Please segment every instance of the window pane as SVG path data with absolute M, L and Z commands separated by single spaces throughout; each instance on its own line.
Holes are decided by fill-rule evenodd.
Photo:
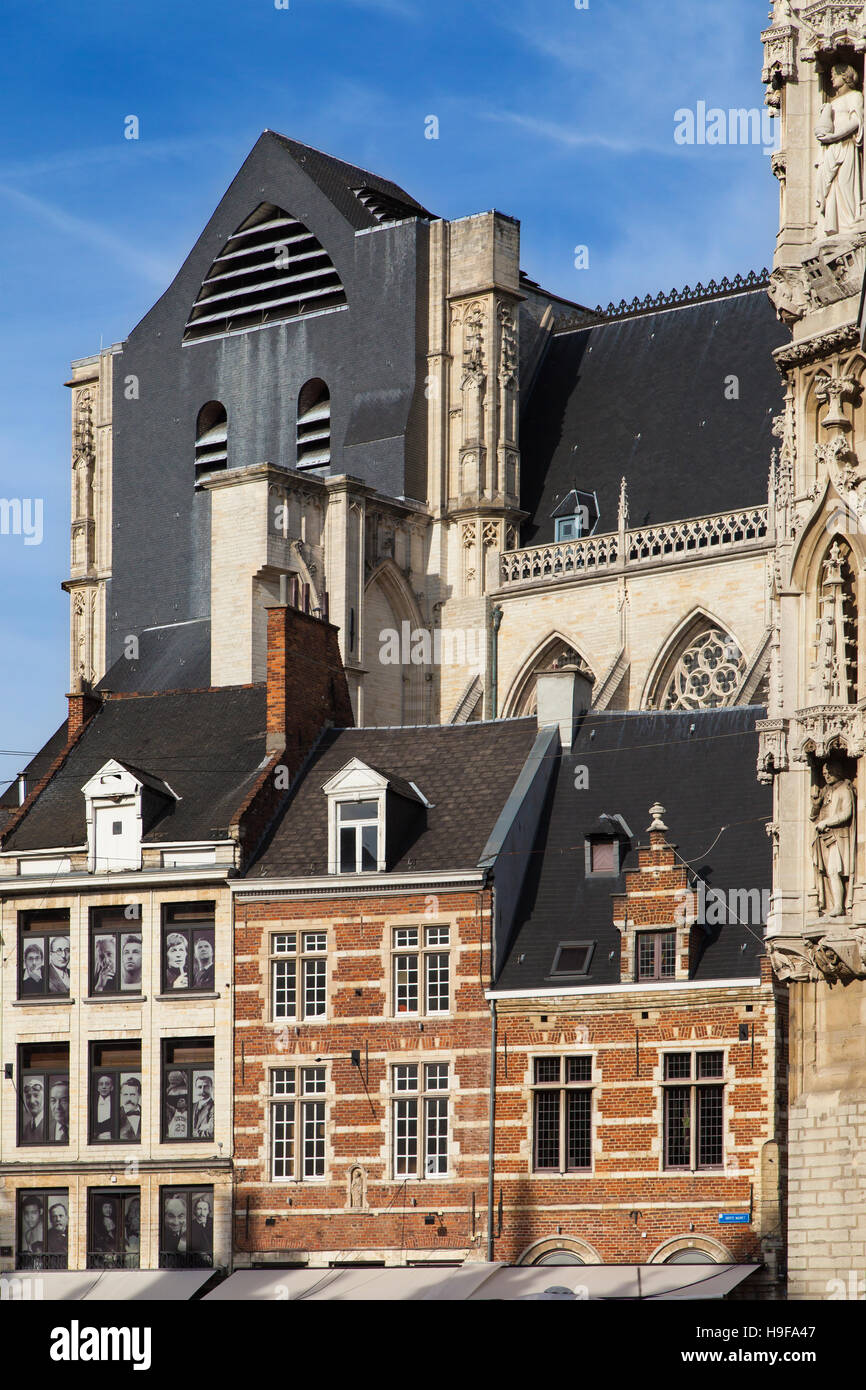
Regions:
M 534 1079 L 537 1084 L 548 1083 L 558 1083 L 560 1079 L 560 1057 L 543 1057 L 535 1059 Z
M 412 928 L 405 928 L 395 929 L 394 934 L 394 947 L 398 949 L 414 947 L 418 946 L 418 928 L 410 927 Z
M 637 938 L 638 952 L 638 958 L 637 975 L 638 979 L 653 979 L 655 975 L 655 937 L 648 933 L 640 933 Z
M 322 1067 L 303 1068 L 302 1075 L 302 1086 L 303 1094 L 307 1095 L 324 1093 L 326 1089 L 326 1069 Z
M 325 1170 L 325 1107 L 323 1102 L 306 1102 L 302 1104 L 303 1120 L 303 1177 L 323 1177 Z
M 160 1191 L 160 1268 L 192 1268 L 211 1267 L 213 1263 L 213 1231 L 214 1197 L 212 1187 L 162 1187 Z
M 271 1070 L 271 1094 L 275 1096 L 282 1095 L 293 1095 L 295 1091 L 295 1072 L 293 1068 L 288 1069 L 282 1068 Z
M 374 800 L 354 803 L 339 803 L 339 817 L 341 824 L 352 823 L 371 820 L 378 821 L 378 802 Z
M 723 1077 L 723 1053 L 719 1052 L 697 1053 L 698 1078 Z
M 447 1013 L 449 1006 L 449 956 L 445 953 L 427 954 L 426 961 L 427 983 L 427 1013 Z
M 399 955 L 394 958 L 395 981 L 395 1013 L 418 1013 L 418 969 L 419 961 L 417 955 Z
M 363 825 L 361 829 L 361 871 L 376 871 L 378 864 L 378 830 L 376 825 Z
M 660 941 L 660 978 L 674 978 L 676 974 L 676 932 L 662 934 Z
M 303 948 L 305 952 L 325 952 L 327 945 L 327 937 L 325 932 L 317 932 L 315 933 L 305 933 L 303 937 Z
M 428 947 L 435 946 L 445 946 L 449 945 L 450 939 L 450 929 L 446 926 L 435 926 L 426 928 L 426 944 Z
M 426 1131 L 425 1174 L 430 1177 L 447 1173 L 448 1107 L 448 1102 L 443 1097 L 425 1101 L 426 1115 Z
M 296 949 L 296 933 L 274 935 L 271 939 L 271 949 L 273 954 L 277 954 L 294 953 Z
M 687 1079 L 691 1077 L 691 1053 L 666 1054 L 664 1061 L 665 1065 L 664 1076 L 666 1080 L 673 1079 Z
M 287 959 L 274 961 L 272 965 L 273 1015 L 275 1019 L 296 1017 L 297 1000 L 296 995 L 296 961 Z
M 449 1069 L 448 1064 L 428 1064 L 425 1069 L 425 1089 L 429 1091 L 436 1090 L 448 1090 L 448 1079 Z
M 304 960 L 304 1018 L 324 1016 L 326 1010 L 326 961 L 321 959 Z
M 697 1089 L 698 1130 L 697 1137 L 697 1166 L 701 1168 L 722 1166 L 723 1162 L 722 1122 L 723 1118 L 723 1087 L 702 1087 Z
M 535 1092 L 535 1165 L 537 1169 L 559 1169 L 559 1091 Z
M 418 1143 L 418 1101 L 413 1099 L 397 1101 L 394 1106 L 395 1128 L 395 1176 L 414 1175 L 417 1171 Z
M 664 1090 L 664 1128 L 665 1146 L 664 1167 L 669 1168 L 689 1168 L 691 1163 L 690 1136 L 690 1087 L 671 1087 Z
M 413 1091 L 418 1089 L 418 1065 L 396 1065 L 394 1069 L 394 1091 Z
M 69 1189 L 48 1190 L 43 1188 L 35 1190 L 19 1190 L 16 1256 L 16 1268 L 22 1270 L 67 1269 Z
M 271 1108 L 272 1136 L 272 1177 L 277 1178 L 292 1178 L 294 1174 L 294 1117 L 295 1107 L 293 1102 L 277 1104 Z
M 87 1258 L 88 1268 L 116 1269 L 138 1269 L 140 1254 L 140 1190 L 136 1189 L 91 1190 L 89 1194 Z
M 596 840 L 591 842 L 591 869 L 593 873 L 600 872 L 614 872 L 616 868 L 615 857 L 615 845 L 613 840 Z
M 591 947 L 587 945 L 579 946 L 561 946 L 558 950 L 555 959 L 555 974 L 585 974 L 588 967 L 591 951 Z
M 567 1093 L 567 1121 L 566 1125 L 567 1165 L 569 1170 L 589 1169 L 591 1165 L 591 1101 L 592 1093 L 589 1089 Z
M 566 1059 L 567 1073 L 566 1078 L 568 1082 L 590 1082 L 592 1077 L 592 1057 L 570 1057 Z
M 340 850 L 340 872 L 347 873 L 356 873 L 356 833 L 354 828 L 340 828 L 339 836 Z

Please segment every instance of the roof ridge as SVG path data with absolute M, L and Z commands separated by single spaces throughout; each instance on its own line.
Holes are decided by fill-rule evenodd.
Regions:
M 747 291 L 769 288 L 770 272 L 766 266 L 759 271 L 750 270 L 745 276 L 738 273 L 731 280 L 725 275 L 719 283 L 712 278 L 706 286 L 699 280 L 693 288 L 687 285 L 680 290 L 674 288 L 669 292 L 660 291 L 654 296 L 648 293 L 642 300 L 636 296 L 629 302 L 622 300 L 617 304 L 610 302 L 606 308 L 598 304 L 594 312 L 600 316 L 600 323 L 590 324 L 578 321 L 578 315 L 571 315 L 557 320 L 554 330 L 555 334 L 576 329 L 602 326 L 606 323 L 653 313 L 661 310 L 686 306 L 734 296 Z

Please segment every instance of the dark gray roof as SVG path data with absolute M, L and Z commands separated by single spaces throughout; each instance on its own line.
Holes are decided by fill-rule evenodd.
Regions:
M 390 868 L 420 871 L 474 870 L 538 733 L 534 718 L 465 725 L 341 730 L 325 734 L 265 851 L 251 871 L 251 877 L 324 875 L 328 868 L 327 799 L 321 788 L 355 756 L 374 768 L 415 783 L 432 806 L 421 819 L 425 823 Z
M 82 844 L 86 839 L 85 799 L 80 788 L 112 757 L 167 782 L 182 800 L 166 805 L 166 813 L 145 833 L 146 842 L 223 838 L 265 762 L 265 687 L 247 686 L 108 699 L 92 719 L 68 757 L 3 849 L 26 850 Z
M 120 693 L 202 689 L 210 685 L 210 620 L 202 619 L 168 626 L 145 629 L 138 636 L 138 657 L 131 660 L 122 655 L 111 667 L 99 683 L 96 689 Z
M 28 790 L 32 790 L 47 772 L 66 744 L 67 738 L 67 721 L 65 720 L 43 746 L 21 769 L 25 777 Z M 19 804 L 19 797 L 17 780 L 13 780 L 0 794 L 0 833 Z
M 382 194 L 405 217 L 418 216 L 429 219 L 435 216 L 398 185 L 372 172 L 341 160 L 269 129 L 263 133 L 262 139 L 273 139 L 285 148 L 344 216 L 350 224 L 358 230 L 376 225 L 378 220 L 358 197 L 354 190 L 361 188 Z
M 522 544 L 542 544 L 554 538 L 553 511 L 572 487 L 597 492 L 601 513 L 598 532 L 616 531 L 620 478 L 627 476 L 631 526 L 681 519 L 766 502 L 772 418 L 782 410 L 782 384 L 770 354 L 791 335 L 777 320 L 764 289 L 554 335 L 539 371 L 521 421 L 521 505 L 531 514 L 522 529 Z M 725 381 L 730 375 L 739 378 L 739 400 L 725 399 Z
M 758 740 L 754 721 L 764 714 L 759 707 L 737 707 L 718 711 L 637 713 L 597 712 L 586 717 L 571 753 L 563 756 L 550 791 L 547 822 L 538 835 L 518 915 L 518 925 L 496 986 L 505 989 L 553 988 L 559 981 L 549 977 L 558 945 L 565 942 L 596 942 L 588 977 L 560 981 L 569 986 L 611 984 L 620 982 L 620 933 L 613 924 L 611 895 L 625 892 L 625 876 L 586 876 L 584 837 L 598 830 L 600 814 L 621 815 L 636 837 L 623 862 L 622 870 L 637 868 L 636 844 L 648 844 L 649 807 L 658 800 L 666 809 L 664 820 L 677 853 L 716 891 L 766 889 L 771 887 L 771 851 L 764 824 L 772 818 L 772 791 L 755 779 Z M 762 926 L 731 923 L 706 927 L 694 978 L 709 979 L 755 976 L 761 947 Z M 588 768 L 588 787 L 575 789 L 575 767 Z

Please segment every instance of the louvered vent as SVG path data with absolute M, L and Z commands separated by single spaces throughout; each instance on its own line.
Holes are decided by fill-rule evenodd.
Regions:
M 297 428 L 297 469 L 306 470 L 327 466 L 330 462 L 330 396 L 327 386 L 319 379 L 314 379 L 304 386 L 299 394 Z
M 354 194 L 367 209 L 380 225 L 421 216 L 420 210 L 377 190 L 367 187 L 353 188 Z
M 197 478 L 204 474 L 226 468 L 228 460 L 228 437 L 227 414 L 222 404 L 217 401 L 210 401 L 199 412 L 196 429 L 195 458 L 195 474 Z
M 185 342 L 216 336 L 346 305 L 346 295 L 335 267 L 318 239 L 300 222 L 272 204 L 261 204 L 229 239 L 209 271 L 193 307 L 184 334 Z

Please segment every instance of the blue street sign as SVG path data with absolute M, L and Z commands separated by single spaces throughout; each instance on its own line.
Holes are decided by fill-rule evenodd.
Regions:
M 751 1218 L 750 1213 L 719 1213 L 718 1218 L 719 1224 L 750 1224 Z

